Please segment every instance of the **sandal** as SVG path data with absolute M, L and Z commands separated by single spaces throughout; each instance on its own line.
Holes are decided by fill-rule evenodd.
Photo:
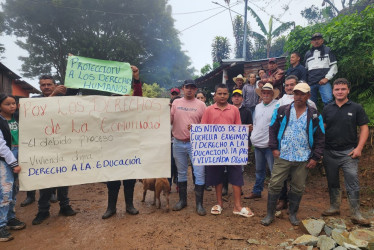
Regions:
M 216 205 L 211 208 L 211 214 L 215 215 L 219 215 L 221 214 L 223 209 L 222 208 L 221 206 L 217 204 L 218 205 Z
M 241 211 L 239 212 L 233 211 L 233 214 L 242 216 L 247 218 L 255 216 L 254 215 L 254 213 L 247 207 L 242 207 Z

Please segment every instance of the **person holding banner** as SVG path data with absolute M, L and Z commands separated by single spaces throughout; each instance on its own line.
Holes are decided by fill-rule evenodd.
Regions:
M 228 88 L 226 84 L 220 84 L 216 86 L 215 95 L 215 99 L 216 103 L 208 107 L 205 111 L 200 124 L 241 124 L 240 112 L 238 108 L 228 103 L 229 93 Z M 233 214 L 245 217 L 250 217 L 254 216 L 253 212 L 247 207 L 241 207 L 241 186 L 244 185 L 242 169 L 241 165 L 234 165 L 232 166 L 227 166 L 228 176 L 229 181 L 232 185 L 234 196 L 234 205 Z M 211 214 L 218 215 L 222 213 L 223 207 L 222 192 L 224 177 L 225 166 L 211 166 L 205 166 L 207 176 L 206 181 L 206 185 L 215 186 L 217 202 L 217 205 L 213 206 L 211 210 Z
M 7 229 L 19 230 L 25 228 L 26 224 L 18 220 L 15 216 L 16 195 L 19 187 L 16 184 L 16 180 L 21 169 L 17 162 L 18 150 L 18 122 L 14 115 L 17 108 L 16 100 L 14 96 L 5 95 L 1 95 L 0 100 L 0 174 L 0 241 L 8 241 L 14 238 Z
M 65 86 L 61 85 L 57 85 L 53 77 L 49 75 L 42 75 L 39 79 L 39 84 L 42 94 L 34 97 L 38 98 L 58 96 L 64 96 L 67 90 Z M 40 196 L 38 202 L 38 212 L 32 223 L 34 225 L 40 224 L 50 216 L 50 211 L 49 213 L 50 205 L 50 201 L 53 194 L 55 188 L 46 188 L 39 191 Z M 77 213 L 70 207 L 70 201 L 68 197 L 68 186 L 64 186 L 62 187 L 57 187 L 57 196 L 59 201 L 60 209 L 59 214 L 66 216 L 73 216 Z M 26 200 L 23 202 L 24 206 L 29 204 L 26 203 L 32 202 L 32 198 L 36 199 L 35 198 L 35 191 L 28 191 Z
M 106 212 L 102 215 L 102 219 L 107 219 L 116 214 L 116 207 L 119 191 L 121 185 L 121 181 L 107 181 L 108 197 L 108 204 Z M 140 212 L 134 207 L 133 203 L 133 199 L 134 189 L 136 181 L 135 179 L 129 179 L 127 180 L 123 180 L 124 192 L 126 207 L 126 212 L 131 215 L 135 215 Z M 142 96 L 142 85 L 140 79 L 139 73 L 139 69 L 135 66 L 131 65 L 133 81 L 133 96 Z
M 59 96 L 63 96 L 66 94 L 67 90 L 66 86 L 61 85 L 57 85 L 53 77 L 48 75 L 42 75 L 39 80 L 39 84 L 40 89 L 43 93 L 32 97 L 35 98 L 48 97 Z M 37 191 L 33 190 L 31 191 L 27 191 L 27 195 L 25 200 L 21 202 L 21 207 L 23 207 L 27 206 L 31 204 L 35 201 L 35 196 L 36 192 Z M 57 202 L 56 193 L 56 188 L 52 188 L 52 194 L 50 200 L 52 203 Z
M 190 124 L 200 124 L 201 119 L 206 108 L 206 104 L 195 98 L 197 87 L 194 80 L 185 80 L 183 87 L 184 97 L 173 101 L 171 112 L 171 124 L 173 125 L 172 132 L 174 137 L 173 150 L 173 156 L 177 165 L 178 175 L 178 187 L 180 200 L 178 202 L 173 208 L 174 211 L 178 211 L 187 206 L 187 181 L 188 157 L 192 158 L 192 150 L 190 140 Z M 203 198 L 205 182 L 205 170 L 204 166 L 195 166 L 194 164 L 193 169 L 195 177 L 195 187 L 196 209 L 197 213 L 202 216 L 206 215 L 206 212 L 203 206 Z

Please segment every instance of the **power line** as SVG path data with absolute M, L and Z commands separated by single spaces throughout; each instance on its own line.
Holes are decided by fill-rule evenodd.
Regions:
M 226 9 L 223 10 L 207 18 L 200 21 L 199 22 L 192 25 L 178 32 L 177 34 L 179 34 L 199 24 L 200 24 L 205 21 L 214 17 L 215 16 L 220 14 L 226 11 Z
M 177 34 L 179 34 L 187 30 L 200 24 L 207 20 L 208 20 L 226 11 L 228 9 L 225 9 L 213 15 L 198 22 L 178 32 Z M 237 5 L 238 4 L 239 4 L 238 2 L 234 4 L 230 7 L 233 7 Z
M 198 13 L 205 12 L 213 10 L 220 9 L 220 7 L 215 7 L 217 8 L 213 8 L 199 11 L 188 12 L 182 13 L 174 13 L 171 15 L 178 15 L 193 14 Z

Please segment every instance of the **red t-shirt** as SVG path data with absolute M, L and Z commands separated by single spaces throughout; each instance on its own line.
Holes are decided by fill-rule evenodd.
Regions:
M 239 109 L 233 105 L 229 104 L 222 110 L 220 109 L 216 103 L 207 108 L 205 111 L 200 124 L 241 124 Z

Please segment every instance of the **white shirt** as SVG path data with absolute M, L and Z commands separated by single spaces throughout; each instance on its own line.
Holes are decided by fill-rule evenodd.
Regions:
M 253 131 L 252 131 L 250 139 L 253 145 L 258 148 L 268 148 L 269 138 L 269 128 L 271 120 L 273 113 L 277 106 L 278 100 L 274 100 L 265 106 L 262 102 L 257 105 L 256 106 L 255 111 L 253 117 Z

